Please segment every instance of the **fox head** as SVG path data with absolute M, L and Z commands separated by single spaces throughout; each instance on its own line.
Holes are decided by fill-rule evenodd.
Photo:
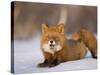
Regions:
M 47 51 L 51 53 L 53 53 L 59 51 L 63 48 L 63 45 L 65 41 L 64 36 L 64 24 L 60 24 L 56 26 L 50 27 L 48 25 L 44 24 L 42 24 L 42 39 L 41 43 L 43 50 Z

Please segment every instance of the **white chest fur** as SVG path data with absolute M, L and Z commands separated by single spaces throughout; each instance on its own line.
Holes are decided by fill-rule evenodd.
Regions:
M 59 51 L 63 48 L 59 45 L 56 45 L 55 48 L 51 49 L 49 45 L 47 44 L 43 44 L 42 47 L 44 51 L 49 53 L 53 54 L 58 51 Z

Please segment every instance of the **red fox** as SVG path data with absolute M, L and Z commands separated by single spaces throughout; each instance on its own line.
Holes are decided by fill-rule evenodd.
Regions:
M 65 37 L 64 28 L 64 24 L 60 24 L 56 26 L 50 27 L 48 25 L 44 24 L 42 26 L 42 30 L 41 43 L 41 47 L 44 57 L 44 62 L 37 65 L 40 67 L 52 67 L 57 65 L 63 62 L 74 60 L 76 60 L 84 58 L 85 55 L 87 51 L 85 46 L 83 42 L 79 42 L 72 40 L 67 40 Z
M 72 36 L 72 39 L 75 40 L 83 42 L 90 51 L 92 55 L 93 58 L 97 58 L 97 41 L 94 35 L 90 32 L 84 29 L 80 30 L 79 32 L 75 32 Z

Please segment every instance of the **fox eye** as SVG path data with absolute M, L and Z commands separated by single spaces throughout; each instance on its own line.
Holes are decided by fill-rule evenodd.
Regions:
M 47 35 L 47 41 L 51 40 L 50 39 L 49 35 L 48 37 Z
M 58 41 L 58 38 L 55 38 L 56 41 Z
M 47 42 L 48 41 L 51 39 L 47 38 Z

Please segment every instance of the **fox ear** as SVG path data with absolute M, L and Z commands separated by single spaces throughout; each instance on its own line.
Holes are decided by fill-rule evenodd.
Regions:
M 45 33 L 48 29 L 48 25 L 46 24 L 42 24 L 42 33 Z
M 60 24 L 57 26 L 59 33 L 64 34 L 64 24 Z

